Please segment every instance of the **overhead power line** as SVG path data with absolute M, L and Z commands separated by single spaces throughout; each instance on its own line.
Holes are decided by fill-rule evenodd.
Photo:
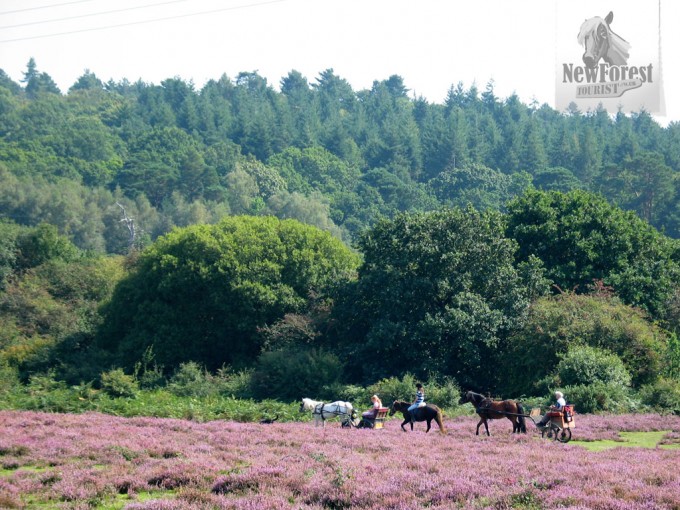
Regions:
M 0 26 L 0 29 L 4 29 L 15 28 L 33 25 L 41 24 L 64 21 L 83 18 L 116 13 L 153 7 L 177 3 L 185 2 L 189 0 L 173 0 L 164 2 L 131 7 L 85 14 L 60 18 L 44 20 L 4 26 Z
M 112 25 L 75 30 L 57 33 L 48 34 L 10 39 L 0 40 L 0 44 L 28 40 L 47 38 L 80 33 L 111 29 L 158 22 L 204 15 L 222 12 L 249 8 L 278 3 L 284 2 L 287 0 L 269 0 L 267 1 L 206 11 L 152 19 Z
M 57 4 L 48 5 L 28 8 L 0 12 L 0 15 L 12 14 L 36 10 L 46 9 L 50 8 L 57 7 L 74 4 L 90 2 L 95 0 L 74 0 L 74 1 Z

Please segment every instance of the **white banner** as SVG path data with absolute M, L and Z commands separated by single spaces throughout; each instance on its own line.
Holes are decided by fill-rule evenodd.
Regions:
M 660 1 L 559 0 L 556 12 L 556 109 L 562 111 L 575 106 L 582 112 L 595 109 L 601 104 L 610 114 L 620 110 L 627 113 L 645 110 L 650 113 L 664 115 L 664 108 L 660 52 Z

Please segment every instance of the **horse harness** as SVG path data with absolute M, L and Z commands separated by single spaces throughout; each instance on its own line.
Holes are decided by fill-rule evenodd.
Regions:
M 490 418 L 492 413 L 501 415 L 505 415 L 506 413 L 492 409 L 493 400 L 489 398 L 484 398 L 479 404 L 476 409 L 477 414 L 481 417 Z
M 325 419 L 325 418 L 323 414 L 323 409 L 325 404 L 322 402 L 316 405 L 315 406 L 312 415 L 320 415 L 322 423 L 323 421 L 324 423 Z
M 488 419 L 492 419 L 492 415 L 509 416 L 514 416 L 529 417 L 529 415 L 519 413 L 515 413 L 505 410 L 500 410 L 492 409 L 493 400 L 489 398 L 484 398 L 475 408 L 476 412 L 480 417 Z
M 325 423 L 324 409 L 325 403 L 321 402 L 316 404 L 312 412 L 312 415 L 318 415 L 321 417 L 321 421 Z M 325 411 L 328 413 L 337 416 L 348 415 L 346 407 L 343 407 L 344 411 L 345 412 L 341 412 L 337 409 L 333 411 Z

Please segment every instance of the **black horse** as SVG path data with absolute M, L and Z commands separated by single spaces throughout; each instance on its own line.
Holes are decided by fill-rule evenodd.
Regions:
M 476 435 L 479 435 L 479 428 L 483 422 L 488 436 L 490 436 L 487 420 L 507 418 L 513 423 L 513 433 L 526 433 L 526 426 L 524 410 L 519 402 L 512 400 L 495 401 L 480 394 L 469 391 L 460 396 L 459 404 L 469 403 L 473 404 L 478 415 L 480 416 L 480 420 L 477 425 Z
M 432 404 L 426 404 L 428 405 L 416 409 L 414 412 L 414 421 L 426 421 L 427 425 L 426 434 L 431 429 L 431 421 L 434 420 L 438 423 L 440 433 L 446 434 L 446 430 L 443 424 L 443 417 L 441 409 Z M 411 422 L 411 429 L 413 432 L 413 424 L 411 421 L 411 416 L 408 410 L 410 403 L 402 401 L 394 401 L 390 409 L 389 415 L 392 416 L 398 411 L 402 413 L 404 420 L 401 424 L 402 431 L 406 432 L 404 425 L 407 423 Z

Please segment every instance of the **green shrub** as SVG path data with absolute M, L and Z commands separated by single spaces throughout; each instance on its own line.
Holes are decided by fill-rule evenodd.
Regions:
M 395 377 L 383 379 L 368 387 L 366 402 L 370 404 L 369 397 L 373 394 L 377 394 L 381 399 L 385 406 L 390 406 L 394 400 L 401 400 L 409 402 L 413 401 L 416 391 L 415 386 L 418 381 L 412 374 L 407 374 L 400 379 Z M 461 394 L 461 390 L 456 381 L 450 378 L 446 378 L 442 380 L 433 379 L 423 383 L 425 390 L 425 397 L 426 402 L 436 405 L 441 408 L 452 409 L 456 408 Z
M 544 387 L 534 383 L 554 374 L 555 367 L 568 352 L 576 346 L 588 346 L 605 350 L 619 356 L 632 378 L 632 386 L 637 387 L 654 382 L 664 371 L 667 365 L 668 334 L 649 320 L 647 316 L 639 310 L 622 304 L 618 299 L 591 295 L 562 294 L 536 300 L 529 309 L 524 325 L 511 334 L 507 341 L 506 355 L 511 361 L 502 375 L 504 390 L 515 395 L 544 395 Z
M 22 233 L 17 238 L 17 243 L 18 255 L 16 261 L 18 267 L 22 269 L 26 269 L 39 266 L 47 261 L 57 259 L 67 261 L 75 260 L 79 255 L 79 249 L 74 245 L 65 237 L 60 235 L 56 226 L 46 223 L 42 223 L 37 226 Z
M 396 377 L 392 377 L 383 379 L 370 386 L 369 385 L 370 394 L 377 394 L 385 405 L 390 406 L 396 400 L 401 400 L 409 402 L 413 401 L 415 394 L 415 385 L 418 381 L 412 374 L 406 374 L 400 379 Z M 429 387 L 425 385 L 426 397 L 426 401 L 429 400 Z
M 0 408 L 14 408 L 17 402 L 25 393 L 25 388 L 20 382 L 18 371 L 17 369 L 4 362 L 0 362 Z
M 218 370 L 217 374 L 213 377 L 213 381 L 215 388 L 220 395 L 229 397 L 242 399 L 252 397 L 252 370 L 244 370 L 237 372 L 233 372 L 230 367 L 224 366 Z
M 529 413 L 533 408 L 539 408 L 544 412 L 550 405 L 554 403 L 554 398 L 538 397 L 529 397 L 525 398 L 523 397 L 516 400 L 519 400 L 525 412 L 525 413 Z
M 669 336 L 667 347 L 667 368 L 666 372 L 670 378 L 680 379 L 680 338 L 676 331 Z M 680 290 L 678 290 L 678 294 L 680 295 Z M 678 331 L 680 331 L 679 327 Z
M 26 388 L 26 397 L 20 401 L 21 409 L 51 412 L 69 413 L 74 412 L 80 412 L 91 409 L 88 402 L 84 402 L 79 400 L 77 392 L 69 388 L 65 382 L 54 379 L 54 371 L 45 373 L 35 374 L 29 378 L 29 382 Z
M 52 370 L 45 373 L 37 373 L 30 376 L 27 388 L 28 392 L 32 395 L 44 395 L 54 391 L 67 389 L 66 383 L 55 379 L 55 372 Z
M 172 394 L 179 396 L 205 397 L 206 396 L 216 394 L 217 390 L 213 383 L 213 377 L 201 366 L 195 362 L 187 362 L 181 364 L 174 373 L 169 382 L 167 388 Z
M 292 348 L 263 352 L 258 359 L 255 370 L 252 375 L 252 388 L 254 397 L 260 399 L 275 398 L 287 401 L 294 401 L 306 397 L 318 400 L 338 398 L 328 390 L 339 384 L 343 371 L 343 364 L 336 355 L 322 350 L 310 349 Z
M 135 379 L 138 381 L 140 388 L 147 389 L 154 389 L 164 386 L 167 382 L 163 372 L 163 368 L 156 363 L 154 358 L 153 347 L 148 347 L 142 356 L 141 360 L 135 363 L 134 372 Z
M 637 410 L 638 404 L 633 398 L 629 389 L 618 384 L 609 384 L 599 381 L 592 384 L 584 384 L 564 387 L 563 391 L 565 398 L 570 404 L 574 404 L 577 412 L 584 413 L 596 413 L 600 412 L 623 413 Z
M 157 366 L 150 367 L 142 372 L 136 377 L 139 387 L 147 390 L 159 388 L 165 386 L 167 382 L 165 377 L 161 368 Z
M 368 388 L 356 385 L 351 385 L 335 384 L 324 388 L 324 393 L 331 395 L 334 400 L 342 400 L 352 403 L 356 409 L 360 409 L 364 407 L 368 409 L 371 405 L 370 397 L 375 393 L 371 393 L 371 388 Z M 383 401 L 384 406 L 390 403 Z
M 608 351 L 588 346 L 571 347 L 556 366 L 556 374 L 559 385 L 586 385 L 598 382 L 626 387 L 630 385 L 631 377 L 620 357 Z
M 435 404 L 442 408 L 453 409 L 459 406 L 458 402 L 461 396 L 461 390 L 457 382 L 451 378 L 445 378 L 441 380 L 430 380 L 425 384 L 426 394 L 426 401 Z
M 122 397 L 126 398 L 135 397 L 138 390 L 138 386 L 137 382 L 133 376 L 125 374 L 123 370 L 119 368 L 101 374 L 101 386 L 103 391 L 108 395 L 112 397 Z
M 639 392 L 640 399 L 642 404 L 658 412 L 680 414 L 680 381 L 672 379 L 661 379 L 653 384 L 643 386 Z

